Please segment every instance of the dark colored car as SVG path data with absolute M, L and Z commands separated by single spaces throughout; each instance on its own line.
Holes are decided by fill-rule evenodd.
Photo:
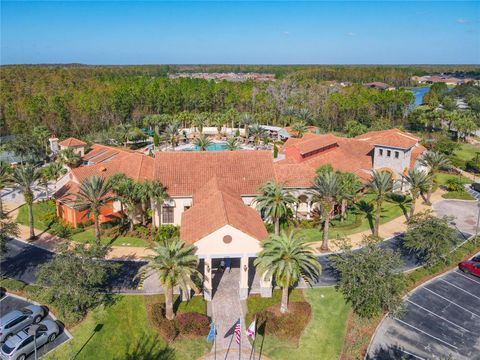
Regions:
M 478 192 L 480 192 L 480 183 L 476 182 L 474 183 L 472 183 L 471 186 L 472 189 Z
M 469 260 L 468 261 L 460 262 L 458 266 L 461 271 L 465 273 L 474 275 L 480 277 L 480 262 Z
M 480 255 L 476 255 L 478 256 L 475 256 L 470 260 L 476 262 L 480 262 Z

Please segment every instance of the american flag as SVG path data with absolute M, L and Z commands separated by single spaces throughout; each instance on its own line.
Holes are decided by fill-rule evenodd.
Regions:
M 237 344 L 240 344 L 241 336 L 241 327 L 240 318 L 236 323 L 234 331 L 235 337 Z

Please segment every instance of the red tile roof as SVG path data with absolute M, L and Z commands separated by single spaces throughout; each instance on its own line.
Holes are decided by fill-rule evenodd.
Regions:
M 69 181 L 63 185 L 60 189 L 55 192 L 54 196 L 55 200 L 56 200 L 63 203 L 69 203 L 75 201 L 76 197 L 75 194 L 78 193 L 78 186 L 75 182 Z
M 84 142 L 78 139 L 71 137 L 70 137 L 58 143 L 60 146 L 69 147 L 80 147 L 88 145 Z
M 394 128 L 394 129 L 385 130 L 381 131 L 374 131 L 363 134 L 356 137 L 356 138 L 361 140 L 366 141 L 373 145 L 381 145 L 395 147 L 399 148 L 408 149 L 416 145 L 420 140 L 419 138 L 411 134 L 403 132 L 398 129 Z
M 314 152 L 324 148 L 330 147 L 338 143 L 337 137 L 333 135 L 329 134 L 313 134 L 307 133 L 302 137 L 302 141 L 294 143 L 292 146 L 298 150 L 301 155 L 306 155 L 312 152 Z
M 256 210 L 244 204 L 240 197 L 219 183 L 217 179 L 212 179 L 201 189 L 194 196 L 194 203 L 191 208 L 182 213 L 182 217 L 180 231 L 180 239 L 188 243 L 194 243 L 226 225 L 229 225 L 258 240 L 263 240 L 268 238 L 268 233 L 260 216 Z

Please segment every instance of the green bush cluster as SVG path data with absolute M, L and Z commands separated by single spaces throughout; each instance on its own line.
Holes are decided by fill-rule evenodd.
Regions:
M 289 312 L 284 314 L 279 313 L 279 308 L 277 304 L 263 311 L 256 313 L 258 332 L 262 335 L 273 335 L 285 339 L 297 341 L 301 336 L 306 325 L 309 323 L 311 315 L 311 305 L 307 302 L 304 301 L 300 302 L 291 302 L 289 305 Z
M 149 306 L 150 317 L 153 323 L 153 325 L 157 330 L 162 338 L 168 341 L 172 341 L 176 339 L 199 337 L 207 336 L 209 331 L 210 319 L 206 315 L 195 312 L 177 313 L 177 314 L 174 320 L 167 320 L 165 316 L 165 303 L 155 303 Z
M 179 236 L 179 232 L 180 230 L 178 226 L 172 225 L 166 224 L 168 225 L 160 225 L 157 229 L 155 240 L 158 241 L 168 240 Z
M 480 163 L 474 160 L 471 160 L 466 162 L 465 167 L 466 171 L 478 174 L 480 173 Z

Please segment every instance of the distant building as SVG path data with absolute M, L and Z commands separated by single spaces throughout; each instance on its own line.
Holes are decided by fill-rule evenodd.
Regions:
M 394 87 L 382 82 L 372 82 L 368 83 L 364 83 L 363 86 L 367 88 L 371 88 L 379 90 L 395 90 L 395 87 Z
M 435 75 L 415 76 L 411 77 L 411 80 L 419 84 L 423 84 L 444 83 L 453 86 L 460 85 L 465 83 L 474 82 L 479 85 L 479 79 L 474 77 L 470 77 L 460 74 L 453 75 L 447 74 L 437 74 Z
M 173 79 L 180 78 L 190 78 L 210 80 L 221 81 L 223 80 L 228 81 L 245 81 L 249 80 L 260 81 L 275 81 L 275 74 L 255 73 L 176 73 L 174 74 L 169 74 L 169 78 Z

